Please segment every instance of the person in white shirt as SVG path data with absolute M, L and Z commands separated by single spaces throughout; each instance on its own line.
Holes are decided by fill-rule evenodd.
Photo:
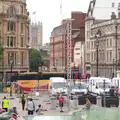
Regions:
M 38 105 L 38 108 L 36 110 L 37 115 L 43 115 L 43 112 L 48 110 L 44 109 L 43 109 L 41 105 Z
M 35 105 L 31 97 L 30 100 L 29 100 L 27 105 L 28 115 L 33 115 L 33 114 L 35 110 Z

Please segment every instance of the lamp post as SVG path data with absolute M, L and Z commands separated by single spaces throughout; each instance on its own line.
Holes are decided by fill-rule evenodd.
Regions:
M 13 61 L 13 56 L 11 56 L 9 60 L 10 66 L 10 78 L 12 77 L 12 72 L 14 60 Z M 10 80 L 10 96 L 12 96 L 12 84 L 11 78 Z
M 98 72 L 99 62 L 99 53 L 98 49 L 99 47 L 99 43 L 98 39 L 101 35 L 101 33 L 100 29 L 99 29 L 96 34 L 95 36 L 96 40 L 96 75 L 98 78 L 99 70 Z
M 112 78 L 114 78 L 114 62 L 115 62 L 113 58 L 113 71 Z

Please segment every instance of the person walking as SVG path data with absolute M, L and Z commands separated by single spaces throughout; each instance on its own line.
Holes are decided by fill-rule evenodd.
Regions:
M 33 114 L 35 110 L 35 105 L 32 99 L 33 98 L 30 98 L 27 105 L 28 115 L 33 115 Z
M 117 86 L 115 90 L 115 95 L 118 96 L 119 92 L 119 88 Z
M 7 112 L 8 111 L 9 103 L 8 99 L 5 97 L 4 98 L 2 102 L 2 109 L 3 109 Z
M 22 110 L 24 111 L 25 107 L 26 99 L 24 94 L 22 94 L 20 102 L 21 102 L 22 106 Z
M 62 108 L 63 108 L 64 102 L 64 96 L 63 98 L 62 93 L 59 97 L 59 100 L 58 98 L 60 109 L 61 109 L 60 112 L 64 112 Z

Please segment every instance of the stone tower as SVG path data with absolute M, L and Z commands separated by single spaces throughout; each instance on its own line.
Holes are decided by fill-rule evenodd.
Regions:
M 14 74 L 20 72 L 28 71 L 29 69 L 29 61 L 28 63 L 29 51 L 27 45 L 27 44 L 29 37 L 29 20 L 28 18 L 29 14 L 26 8 L 26 0 L 0 0 L 0 37 L 3 44 L 3 54 L 0 61 L 1 63 L 0 67 L 1 75 L 2 79 L 4 74 L 4 79 L 5 81 L 5 77 L 7 82 L 7 78 L 9 78 L 10 73 Z M 5 76 L 9 76 L 7 77 L 6 78 Z

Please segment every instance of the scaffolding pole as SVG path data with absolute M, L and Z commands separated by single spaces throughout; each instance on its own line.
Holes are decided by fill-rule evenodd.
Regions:
M 72 36 L 72 20 L 70 19 L 71 20 L 67 20 L 67 26 L 66 30 L 67 32 L 67 77 L 68 91 L 68 97 L 67 95 L 68 99 L 68 111 L 70 111 L 70 102 L 71 88 L 71 81 L 72 83 L 71 78 L 71 57 L 72 59 L 71 55 L 72 49 L 71 51 L 72 45 L 71 46 L 72 39 L 71 34 Z

